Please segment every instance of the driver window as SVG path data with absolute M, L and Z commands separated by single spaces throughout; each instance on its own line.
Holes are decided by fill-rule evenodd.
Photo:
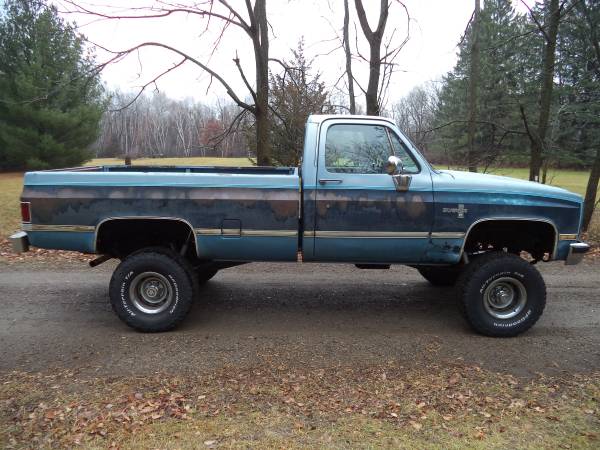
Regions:
M 411 156 L 409 151 L 405 143 L 399 139 L 395 133 L 390 130 L 390 139 L 392 143 L 394 154 L 399 158 L 400 158 L 403 164 L 403 172 L 409 174 L 415 174 L 419 172 L 419 168 L 416 163 Z
M 325 164 L 328 172 L 338 173 L 385 174 L 385 166 L 389 157 L 393 154 L 386 128 L 382 126 L 372 125 L 339 124 L 330 126 L 327 131 L 325 146 Z

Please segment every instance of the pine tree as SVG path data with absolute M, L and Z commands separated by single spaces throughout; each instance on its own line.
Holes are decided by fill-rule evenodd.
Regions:
M 524 65 L 521 45 L 529 50 L 537 44 L 529 38 L 521 38 L 520 42 L 515 37 L 523 34 L 526 23 L 524 17 L 516 14 L 509 0 L 486 0 L 479 15 L 479 56 L 480 74 L 477 104 L 477 120 L 476 124 L 474 153 L 472 157 L 477 165 L 485 167 L 497 162 L 499 158 L 512 159 L 518 153 L 512 151 L 521 148 L 525 143 L 519 111 L 519 103 L 529 97 L 529 63 Z M 441 127 L 436 139 L 438 152 L 443 149 L 456 162 L 465 162 L 468 148 L 468 86 L 470 70 L 472 30 L 469 26 L 459 47 L 458 60 L 453 70 L 444 78 L 439 100 L 439 109 L 436 120 L 436 126 Z
M 320 81 L 320 74 L 311 74 L 311 61 L 307 60 L 304 53 L 304 43 L 301 39 L 296 50 L 292 50 L 293 58 L 289 61 L 283 62 L 284 70 L 282 74 L 271 74 L 270 81 L 270 103 L 272 110 L 272 150 L 273 158 L 280 164 L 294 166 L 298 164 L 302 155 L 304 133 L 306 117 L 311 114 L 333 112 L 333 108 L 328 103 L 328 94 L 324 83 Z
M 36 169 L 78 165 L 90 157 L 87 147 L 97 138 L 103 105 L 101 86 L 92 55 L 85 49 L 82 37 L 78 35 L 72 26 L 59 17 L 56 8 L 37 0 L 10 0 L 5 3 L 5 9 L 0 17 L 0 170 Z
M 576 164 L 587 167 L 592 166 L 586 192 L 583 219 L 583 228 L 587 229 L 592 217 L 596 201 L 600 175 L 600 9 L 600 0 L 580 0 L 565 18 L 561 25 L 561 30 L 557 44 L 557 65 L 556 70 L 558 81 L 557 92 L 559 105 L 557 109 L 557 139 L 563 154 L 563 159 L 568 159 L 570 165 Z

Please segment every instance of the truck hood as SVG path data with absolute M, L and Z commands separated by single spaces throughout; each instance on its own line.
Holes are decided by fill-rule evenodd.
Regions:
M 468 172 L 451 170 L 439 170 L 434 177 L 434 190 L 476 192 L 491 192 L 511 194 L 529 195 L 556 198 L 581 203 L 583 198 L 580 195 L 561 188 L 544 184 L 503 176 Z

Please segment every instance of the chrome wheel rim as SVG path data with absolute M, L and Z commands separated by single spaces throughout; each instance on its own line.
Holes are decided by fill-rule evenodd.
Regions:
M 504 277 L 494 280 L 485 290 L 483 296 L 484 306 L 488 314 L 497 319 L 509 319 L 515 317 L 524 309 L 527 302 L 527 293 L 523 284 L 517 279 L 510 277 Z
M 157 314 L 162 312 L 170 306 L 173 300 L 173 289 L 165 276 L 155 272 L 144 272 L 139 274 L 132 280 L 129 290 L 129 296 L 133 304 L 138 310 L 147 314 Z

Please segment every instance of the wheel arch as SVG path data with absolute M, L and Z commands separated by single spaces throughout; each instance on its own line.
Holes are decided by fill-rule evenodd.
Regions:
M 558 248 L 559 236 L 558 228 L 552 220 L 543 218 L 539 218 L 525 217 L 521 218 L 511 217 L 490 217 L 486 218 L 482 218 L 477 220 L 470 225 L 465 234 L 460 253 L 461 260 L 464 256 L 467 245 L 469 242 L 469 238 L 473 236 L 475 231 L 480 227 L 490 224 L 497 224 L 501 222 L 506 223 L 514 222 L 520 225 L 527 224 L 544 225 L 549 226 L 553 234 L 551 251 L 549 253 L 554 261 L 556 257 Z
M 185 226 L 189 231 L 193 237 L 192 241 L 194 250 L 194 255 L 198 257 L 198 246 L 194 228 L 188 220 L 179 217 L 157 216 L 122 216 L 118 217 L 108 217 L 101 220 L 95 227 L 93 247 L 95 253 L 98 253 L 98 244 L 103 228 L 110 224 L 123 223 L 128 222 L 138 224 L 148 223 L 175 224 L 178 226 Z

